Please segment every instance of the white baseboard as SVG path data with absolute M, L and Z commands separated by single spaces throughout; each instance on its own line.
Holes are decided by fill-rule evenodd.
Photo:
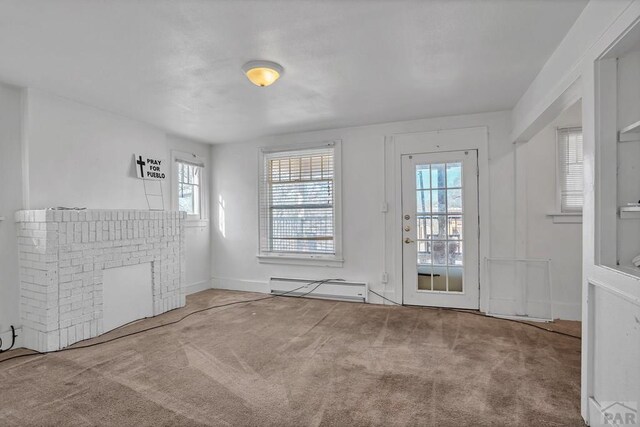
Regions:
M 12 340 L 12 334 L 10 330 L 0 333 L 0 337 L 2 340 L 2 350 L 6 350 L 11 346 Z M 16 333 L 17 337 L 13 349 L 23 347 L 22 327 L 16 328 Z
M 550 319 L 531 317 L 527 316 L 511 315 L 504 315 L 494 314 L 488 313 L 490 314 L 486 314 L 487 316 L 502 319 L 531 322 L 546 323 L 547 323 L 551 321 Z
M 577 321 L 581 321 L 581 315 L 582 307 L 580 303 L 569 303 L 553 302 L 553 312 L 555 320 L 556 319 Z
M 195 286 L 201 283 L 188 286 L 187 294 L 207 289 L 220 289 L 252 292 L 265 293 L 270 293 L 270 289 L 268 281 L 261 281 L 232 278 L 214 277 L 211 280 L 211 286 L 199 288 Z M 560 303 L 554 302 L 554 317 L 565 320 L 581 320 L 581 304 Z M 371 293 L 367 302 L 377 304 L 392 304 Z M 402 302 L 396 299 L 394 290 L 388 290 L 383 293 L 376 289 L 372 289 L 375 291 L 394 301 Z M 204 287 L 204 282 L 201 282 Z
M 370 288 L 370 290 L 375 292 L 383 296 L 389 300 L 386 300 L 377 295 L 370 292 L 368 296 L 367 303 L 381 305 L 401 305 L 402 303 L 401 298 L 397 298 L 394 290 L 388 290 L 384 291 L 380 289 Z M 394 304 L 392 301 L 396 302 L 398 304 Z
M 553 301 L 552 303 L 553 315 L 554 320 L 558 319 L 563 320 L 581 320 L 581 303 L 568 303 Z M 491 313 L 503 316 L 517 316 L 518 314 L 517 310 L 518 305 L 514 300 L 505 298 L 492 298 L 490 303 Z M 545 313 L 548 317 L 549 302 L 544 303 L 539 303 L 537 307 L 532 302 L 529 308 L 534 307 L 534 312 Z
M 185 286 L 185 295 L 189 295 L 212 288 L 211 280 L 206 280 L 194 283 Z
M 243 291 L 265 293 L 270 293 L 269 283 L 265 281 L 265 282 L 240 279 L 212 277 L 212 289 L 219 289 Z

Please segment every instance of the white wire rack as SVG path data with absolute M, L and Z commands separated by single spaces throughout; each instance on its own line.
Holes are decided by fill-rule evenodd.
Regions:
M 147 201 L 148 209 L 154 211 L 164 211 L 164 197 L 161 180 L 154 180 L 148 179 L 142 178 L 146 201 Z M 157 188 L 155 190 L 151 187 L 155 186 Z
M 551 259 L 519 258 L 493 258 L 485 258 L 485 273 L 488 292 L 488 300 L 487 315 L 499 317 L 522 319 L 545 322 L 552 321 L 554 317 L 552 299 Z

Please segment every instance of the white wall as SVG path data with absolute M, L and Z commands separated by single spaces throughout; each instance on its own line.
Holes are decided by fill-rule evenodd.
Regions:
M 0 336 L 3 340 L 3 348 L 7 348 L 11 341 L 11 335 L 5 333 L 10 330 L 10 324 L 18 327 L 20 323 L 19 318 L 18 253 L 14 212 L 22 207 L 21 167 L 21 93 L 20 89 L 0 84 L 0 216 L 5 217 L 5 221 L 0 221 Z
M 491 229 L 489 234 L 491 253 L 496 256 L 513 256 L 514 245 L 513 158 L 513 146 L 508 139 L 508 112 L 500 112 L 391 123 L 371 126 L 328 130 L 268 137 L 245 143 L 214 145 L 212 152 L 213 185 L 212 189 L 213 243 L 212 269 L 214 287 L 267 291 L 267 282 L 270 276 L 298 277 L 314 279 L 339 277 L 344 279 L 366 281 L 378 293 L 384 287 L 388 297 L 401 301 L 401 284 L 392 282 L 396 267 L 390 242 L 385 242 L 385 234 L 394 235 L 385 224 L 385 216 L 380 209 L 385 200 L 392 206 L 394 202 L 389 189 L 385 198 L 385 136 L 404 133 L 482 126 L 488 127 L 490 171 L 480 171 L 489 174 L 490 182 Z M 342 139 L 342 162 L 343 238 L 344 266 L 340 268 L 259 264 L 256 258 L 258 243 L 258 173 L 259 147 L 321 141 Z M 224 200 L 224 228 L 220 223 L 220 200 Z M 391 281 L 385 286 L 380 282 L 385 269 Z M 372 302 L 382 302 L 378 297 L 371 296 Z M 386 182 L 386 188 L 391 188 L 394 182 Z
M 189 223 L 189 220 L 185 229 L 186 247 L 186 284 L 188 293 L 211 288 L 211 220 L 211 208 L 208 196 L 205 207 L 208 221 Z M 211 175 L 210 158 L 211 146 L 173 135 L 167 135 L 167 147 L 171 150 L 180 151 L 195 154 L 205 162 L 204 192 L 210 195 L 209 183 Z M 176 206 L 169 209 L 176 210 Z
M 589 425 L 603 425 L 602 408 L 614 401 L 630 402 L 634 405 L 640 404 L 640 324 L 640 278 L 598 265 L 601 243 L 606 243 L 603 234 L 611 235 L 611 226 L 600 221 L 606 216 L 615 216 L 615 197 L 610 199 L 615 187 L 615 157 L 611 163 L 610 146 L 616 143 L 616 125 L 603 127 L 603 123 L 616 119 L 616 86 L 600 80 L 596 72 L 598 58 L 635 23 L 640 19 L 640 0 L 592 0 L 585 9 L 512 112 L 513 125 L 512 139 L 517 140 L 539 121 L 570 86 L 579 79 L 582 97 L 585 174 L 585 202 L 583 214 L 582 358 L 581 413 Z M 601 112 L 597 107 L 596 100 L 608 102 Z M 607 65 L 600 73 L 611 74 Z
M 28 88 L 27 93 L 27 122 L 28 170 L 25 177 L 28 183 L 29 196 L 25 203 L 29 209 L 39 209 L 59 206 L 101 209 L 146 209 L 147 205 L 144 193 L 143 181 L 136 179 L 134 163 L 132 159 L 134 154 L 157 156 L 169 161 L 168 145 L 164 132 L 148 125 L 53 95 Z M 169 180 L 164 180 L 163 189 L 166 196 L 165 208 L 169 208 L 170 194 Z
M 536 125 L 539 118 L 544 116 L 545 111 L 572 85 L 581 74 L 583 61 L 586 53 L 594 48 L 600 41 L 603 35 L 632 2 L 632 0 L 591 0 L 583 10 L 581 14 L 563 40 L 549 58 L 534 80 L 512 110 L 511 114 L 512 124 L 511 139 L 515 141 L 531 127 Z M 538 128 L 546 126 L 548 122 Z M 555 116 L 548 120 L 554 120 Z
M 526 254 L 526 258 L 550 259 L 554 306 L 553 310 L 555 317 L 572 320 L 581 320 L 582 255 L 582 223 L 557 223 L 547 214 L 559 212 L 557 204 L 556 173 L 557 152 L 556 141 L 556 128 L 581 126 L 581 103 L 576 103 L 540 132 L 522 147 L 526 161 Z
M 640 99 L 640 83 L 638 80 L 638 74 L 640 74 L 640 45 L 636 49 L 625 54 L 618 59 L 618 118 L 617 122 L 619 130 L 638 121 L 640 116 L 640 104 L 637 99 Z
M 133 154 L 156 156 L 170 162 L 172 150 L 197 154 L 207 162 L 210 156 L 210 145 L 167 134 L 161 130 L 149 125 L 89 106 L 37 90 L 13 88 L 0 84 L 0 180 L 0 215 L 9 219 L 0 223 L 0 334 L 5 333 L 11 324 L 19 326 L 19 293 L 16 236 L 13 214 L 16 210 L 27 208 L 33 209 L 62 206 L 98 209 L 148 209 L 143 183 L 135 177 Z M 186 280 L 187 292 L 210 288 L 210 228 L 207 221 L 186 228 Z M 171 177 L 162 183 L 166 209 L 174 209 L 171 205 Z M 209 173 L 208 163 L 204 169 Z
M 133 154 L 155 156 L 168 162 L 166 170 L 170 172 L 171 151 L 176 150 L 195 154 L 209 162 L 210 145 L 167 134 L 159 129 L 131 119 L 40 91 L 29 89 L 27 97 L 27 122 L 28 172 L 25 177 L 28 182 L 28 208 L 35 209 L 59 206 L 99 209 L 148 209 L 143 182 L 136 177 Z M 209 229 L 208 225 L 188 227 L 186 231 L 186 285 L 195 288 L 208 288 L 210 276 L 210 244 Z M 171 176 L 162 182 L 165 210 L 175 209 L 171 204 Z

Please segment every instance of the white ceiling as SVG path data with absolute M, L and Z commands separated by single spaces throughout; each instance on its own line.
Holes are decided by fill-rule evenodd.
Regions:
M 42 89 L 159 126 L 168 131 L 211 142 L 233 142 L 264 135 L 428 117 L 508 109 L 514 105 L 585 6 L 584 0 L 324 1 L 265 0 L 261 1 L 73 0 L 0 0 L 0 81 Z M 257 58 L 277 61 L 285 67 L 285 77 L 269 88 L 257 88 L 247 81 L 240 69 L 243 63 Z

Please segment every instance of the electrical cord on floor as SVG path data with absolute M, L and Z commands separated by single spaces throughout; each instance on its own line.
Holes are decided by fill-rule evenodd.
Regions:
M 369 292 L 374 293 L 372 294 L 376 295 L 384 300 L 385 300 L 392 303 L 393 304 L 397 305 L 402 306 L 403 304 L 397 302 L 385 297 L 378 293 L 370 289 L 369 288 Z
M 15 344 L 15 343 L 17 336 L 15 329 L 13 325 L 11 325 L 10 328 L 11 328 L 12 338 L 12 342 L 10 346 L 6 349 L 3 350 L 2 347 L 3 343 L 1 337 L 0 340 L 0 353 L 2 353 L 11 350 Z
M 85 345 L 68 347 L 62 349 L 44 352 L 34 350 L 30 353 L 22 354 L 0 360 L 0 363 L 19 358 L 50 354 L 93 347 L 104 344 L 152 330 L 176 324 L 195 314 L 214 309 L 241 304 L 246 304 L 284 296 L 299 298 L 305 297 L 313 292 L 322 285 L 328 282 L 344 281 L 344 279 L 336 278 L 338 279 L 326 279 L 309 282 L 297 288 L 283 293 L 269 295 L 269 296 L 248 300 L 235 301 L 208 307 L 191 312 L 176 320 L 118 336 L 105 340 Z M 317 285 L 309 291 L 298 295 L 288 295 L 312 285 Z M 148 318 L 138 319 L 123 325 L 111 331 L 112 332 L 125 327 L 136 322 L 147 319 Z
M 512 319 L 490 316 L 474 311 L 451 308 L 441 307 L 430 307 L 419 307 L 422 308 L 426 308 L 440 310 L 452 311 L 485 317 L 490 317 L 495 319 L 508 321 L 525 325 L 529 326 L 548 332 L 556 334 L 581 340 L 582 337 L 550 329 L 537 325 L 523 321 Z M 402 304 L 385 297 L 378 293 L 370 289 L 369 288 L 369 292 L 370 292 L 385 300 L 399 306 L 407 307 Z

